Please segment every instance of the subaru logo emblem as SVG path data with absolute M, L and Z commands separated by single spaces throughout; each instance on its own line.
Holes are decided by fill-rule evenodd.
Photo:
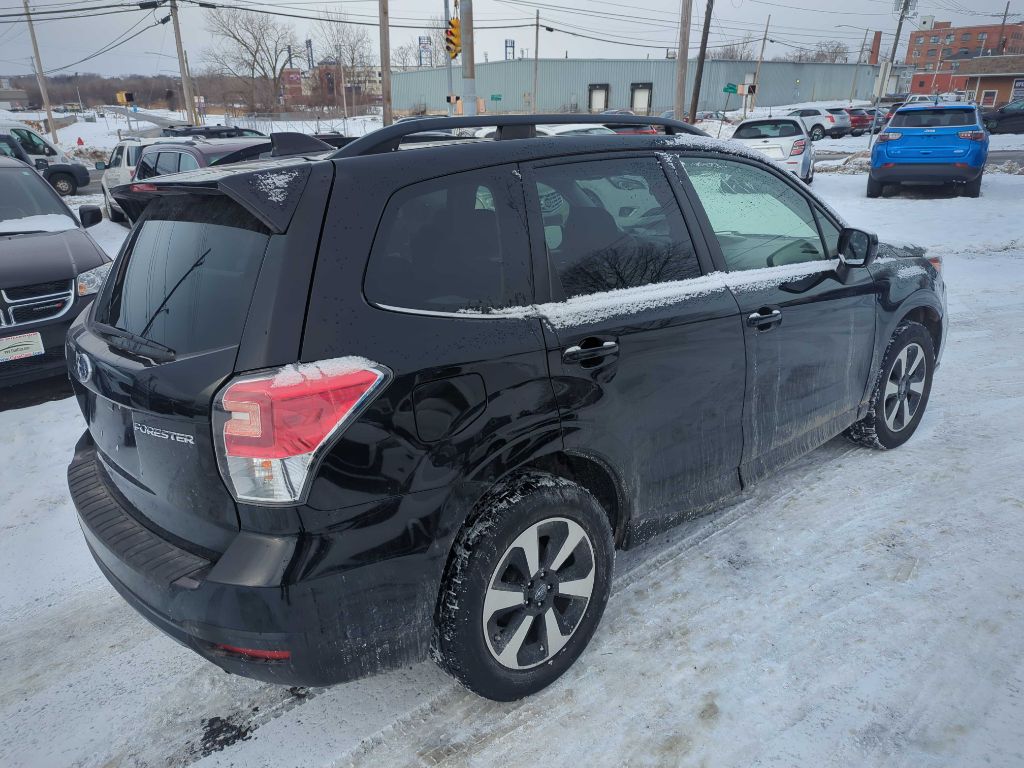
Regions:
M 93 365 L 89 357 L 85 354 L 81 352 L 77 352 L 75 358 L 74 372 L 77 379 L 84 384 L 88 382 L 92 376 L 93 372 Z

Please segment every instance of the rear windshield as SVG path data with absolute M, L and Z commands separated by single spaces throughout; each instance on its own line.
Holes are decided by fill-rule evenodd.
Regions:
M 792 137 L 802 135 L 802 131 L 794 121 L 787 120 L 783 121 L 766 121 L 741 125 L 734 133 L 733 138 L 738 139 L 758 139 L 782 137 Z
M 97 321 L 133 335 L 153 341 L 180 355 L 238 344 L 270 235 L 266 227 L 224 196 L 168 196 L 152 201 L 140 223 L 138 233 L 109 292 L 108 304 L 97 311 Z
M 858 115 L 858 116 L 867 114 L 865 110 L 857 108 L 859 109 L 851 109 L 847 111 L 851 115 Z
M 897 112 L 890 121 L 890 127 L 919 128 L 961 126 L 975 125 L 977 121 L 973 109 L 940 109 L 917 109 Z
M 843 115 L 847 114 L 845 110 L 841 108 L 831 108 L 826 111 L 834 115 Z

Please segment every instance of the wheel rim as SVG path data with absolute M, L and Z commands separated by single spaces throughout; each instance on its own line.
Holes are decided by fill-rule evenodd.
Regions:
M 886 425 L 891 432 L 896 433 L 906 428 L 917 414 L 923 399 L 927 373 L 927 365 L 923 348 L 916 342 L 905 347 L 897 357 L 892 366 L 886 379 L 883 400 L 883 414 Z
M 507 669 L 522 670 L 535 667 L 549 660 L 565 646 L 580 625 L 589 605 L 594 589 L 595 563 L 593 545 L 583 528 L 577 522 L 556 516 L 534 524 L 516 538 L 499 560 L 489 580 L 483 606 L 482 627 L 488 649 L 495 660 Z
M 58 192 L 65 195 L 70 194 L 71 190 L 71 184 L 65 179 L 58 179 L 54 186 Z

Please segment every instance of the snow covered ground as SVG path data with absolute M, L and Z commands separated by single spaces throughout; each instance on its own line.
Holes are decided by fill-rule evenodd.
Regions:
M 1019 332 L 1024 323 L 1024 226 L 1018 215 L 1024 177 L 986 176 L 981 199 L 951 198 L 931 191 L 875 200 L 864 199 L 864 176 L 819 175 L 814 188 L 851 221 L 891 239 L 917 241 L 943 253 L 952 327 L 927 414 L 915 438 L 896 452 L 879 453 L 834 440 L 752 489 L 730 506 L 619 557 L 612 598 L 593 644 L 560 682 L 529 700 L 505 705 L 480 700 L 426 664 L 328 690 L 292 691 L 225 675 L 155 630 L 121 600 L 91 562 L 66 491 L 64 472 L 83 422 L 69 399 L 0 414 L 0 666 L 0 762 L 5 766 L 489 766 L 493 765 L 768 766 L 1021 766 L 1024 762 L 1024 467 L 1024 363 Z

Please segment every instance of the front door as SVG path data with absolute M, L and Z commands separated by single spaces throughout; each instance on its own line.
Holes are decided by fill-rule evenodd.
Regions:
M 684 156 L 679 161 L 705 214 L 717 245 L 711 251 L 740 307 L 746 341 L 747 363 L 747 390 L 744 419 L 743 479 L 748 483 L 833 437 L 856 420 L 857 409 L 866 397 L 873 351 L 876 304 L 873 281 L 868 269 L 841 267 L 837 252 L 839 229 L 828 214 L 788 176 L 740 159 Z
M 547 336 L 549 362 L 567 451 L 587 455 L 612 468 L 629 494 L 635 533 L 650 534 L 679 513 L 703 508 L 738 488 L 744 372 L 743 336 L 734 299 L 721 283 L 701 276 L 712 268 L 692 214 L 682 212 L 676 195 L 682 191 L 668 179 L 661 161 L 653 155 L 616 155 L 534 165 L 526 177 L 532 241 L 544 247 L 537 259 L 549 276 L 550 301 L 540 305 Z

